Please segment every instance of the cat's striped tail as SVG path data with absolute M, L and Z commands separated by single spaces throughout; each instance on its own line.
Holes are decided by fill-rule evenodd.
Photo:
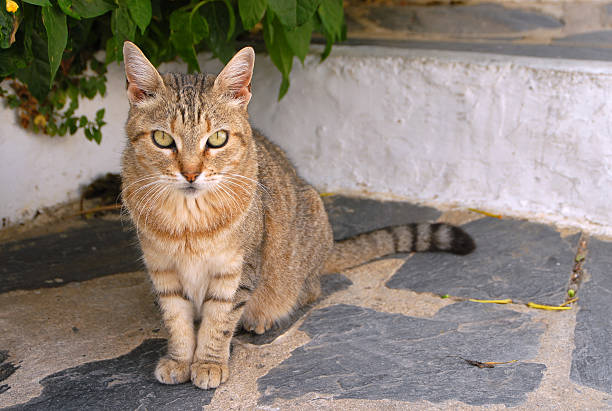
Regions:
M 443 223 L 414 223 L 404 225 L 394 226 L 376 230 L 343 240 L 335 242 L 333 249 L 325 264 L 324 273 L 334 273 L 350 267 L 356 266 L 385 255 L 397 253 L 412 252 L 440 251 L 463 255 L 468 254 L 476 248 L 474 241 L 462 228 Z

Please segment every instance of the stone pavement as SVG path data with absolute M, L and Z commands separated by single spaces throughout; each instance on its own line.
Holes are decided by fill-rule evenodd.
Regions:
M 460 223 L 476 239 L 478 250 L 466 257 L 437 253 L 390 256 L 323 278 L 323 297 L 262 337 L 238 331 L 233 343 L 229 381 L 216 390 L 202 391 L 189 384 L 165 387 L 153 378 L 154 363 L 165 351 L 166 337 L 132 234 L 115 215 L 79 222 L 34 238 L 22 233 L 19 240 L 0 243 L 2 286 L 0 297 L 0 407 L 11 409 L 174 409 L 178 410 L 213 409 L 496 409 L 612 409 L 612 274 L 612 243 L 577 233 L 561 233 L 551 227 L 524 221 L 491 218 L 468 212 L 442 211 L 403 202 L 334 196 L 324 198 L 337 239 L 391 224 L 432 220 Z M 577 289 L 578 302 L 566 311 L 546 311 L 526 307 L 527 301 L 558 306 L 566 300 L 568 288 Z M 511 299 L 516 303 L 503 305 L 466 301 L 470 299 Z M 484 362 L 506 362 L 487 368 Z

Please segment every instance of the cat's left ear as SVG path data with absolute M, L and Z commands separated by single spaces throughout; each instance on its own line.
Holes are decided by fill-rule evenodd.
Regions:
M 245 47 L 237 53 L 234 56 L 217 77 L 214 83 L 214 87 L 218 89 L 222 92 L 229 95 L 236 100 L 238 104 L 246 108 L 251 98 L 251 80 L 253 72 L 255 54 L 252 47 Z

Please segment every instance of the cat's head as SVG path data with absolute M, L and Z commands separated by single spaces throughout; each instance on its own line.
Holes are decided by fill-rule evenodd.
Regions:
M 254 62 L 254 50 L 249 47 L 240 50 L 218 75 L 168 73 L 161 75 L 134 43 L 126 42 L 123 49 L 127 82 L 127 92 L 130 108 L 126 129 L 128 140 L 123 159 L 123 178 L 135 183 L 135 187 L 147 185 L 164 187 L 164 195 L 181 196 L 191 198 L 218 193 L 224 184 L 236 191 L 241 177 L 253 174 L 255 151 L 251 127 L 248 121 L 247 106 L 251 97 L 251 80 Z

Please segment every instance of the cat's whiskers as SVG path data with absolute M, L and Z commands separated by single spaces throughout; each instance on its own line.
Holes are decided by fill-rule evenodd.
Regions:
M 141 177 L 133 181 L 126 186 L 121 188 L 120 192 L 117 196 L 115 200 L 115 205 L 119 202 L 121 197 L 121 204 L 123 205 L 125 202 L 124 194 L 127 193 L 128 189 L 133 186 L 133 185 L 142 183 L 145 181 L 153 180 L 158 179 L 158 174 L 156 173 L 154 174 L 149 174 Z
M 251 200 L 251 196 L 249 195 L 249 191 L 243 186 L 239 184 L 231 182 L 232 181 L 226 180 L 228 181 L 222 181 L 222 185 L 223 183 L 226 189 L 227 189 L 238 198 L 243 202 L 246 200 L 247 205 L 250 202 L 247 200 Z M 236 192 L 229 186 L 226 184 L 231 184 L 241 189 L 242 193 L 238 193 Z
M 239 206 L 237 202 L 225 189 L 222 183 L 220 182 L 216 184 L 218 188 L 223 191 L 228 198 L 233 201 L 233 203 L 237 206 L 235 207 L 240 207 Z M 229 206 L 229 209 L 230 215 L 233 219 L 233 207 Z
M 169 225 L 168 222 L 168 214 L 167 209 L 165 206 L 160 208 L 160 210 L 157 214 L 158 220 L 158 224 L 160 228 L 162 227 L 167 230 Z M 168 201 L 168 193 L 165 193 L 165 197 L 164 201 Z M 171 188 L 167 187 L 165 188 L 168 190 Z
M 153 173 L 155 174 L 150 174 L 143 176 L 142 176 L 131 182 L 126 186 L 122 188 L 121 193 L 123 193 L 127 191 L 130 187 L 136 184 L 141 183 L 144 181 L 155 179 L 159 179 L 159 177 L 160 177 L 158 173 Z
M 259 187 L 262 188 L 272 199 L 272 195 L 269 190 L 265 185 L 258 181 L 249 177 L 240 174 L 232 173 L 218 173 L 227 177 L 229 177 L 240 178 L 245 179 L 254 183 Z
M 251 190 L 246 190 L 251 188 L 241 181 L 237 180 L 223 179 L 222 182 L 231 184 L 240 188 L 245 194 L 245 195 L 251 199 L 251 204 L 255 207 L 258 212 L 263 212 L 261 198 L 257 195 L 250 196 Z M 226 188 L 230 188 L 227 185 Z
M 122 205 L 122 209 L 125 208 L 127 203 L 132 196 L 137 194 L 142 190 L 154 184 L 160 180 L 160 176 L 156 173 L 157 174 L 150 174 L 137 179 L 122 189 L 119 195 L 122 199 L 121 203 Z M 128 194 L 128 190 L 135 184 L 142 184 L 142 183 L 150 180 L 154 180 L 139 187 L 135 190 Z
M 143 190 L 151 186 L 155 186 L 157 184 L 163 184 L 168 182 L 168 179 L 163 176 L 156 175 L 151 177 L 156 179 L 154 181 L 146 184 L 140 187 L 134 191 L 130 193 L 125 197 L 123 203 L 123 207 L 127 203 L 130 198 L 136 195 Z M 138 209 L 140 204 L 143 200 L 148 194 L 153 193 L 149 190 L 140 199 L 134 209 Z M 125 188 L 127 189 L 122 190 L 122 193 L 126 191 L 129 186 Z M 144 179 L 144 177 L 140 180 L 148 180 L 149 178 Z M 133 185 L 134 183 L 129 184 Z
M 228 183 L 238 187 L 244 192 L 246 196 L 248 196 L 250 192 L 244 185 L 238 182 L 233 181 L 229 179 L 225 180 L 221 180 L 225 183 Z
M 228 186 L 222 183 L 219 183 L 223 185 L 225 189 L 229 191 L 233 196 L 232 197 L 238 204 L 238 209 L 242 209 L 245 207 L 241 207 L 239 202 L 244 200 L 243 197 L 240 196 L 233 190 Z
M 149 201 L 152 195 L 158 191 L 162 185 L 160 182 L 156 181 L 154 185 L 147 190 L 138 201 L 133 210 L 139 215 L 135 215 L 134 222 L 135 222 L 137 231 L 139 230 L 139 223 L 146 205 Z
M 170 187 L 167 185 L 165 185 L 155 195 L 156 196 L 152 196 L 152 200 L 151 207 L 147 210 L 147 214 L 145 216 L 145 221 L 144 223 L 147 227 L 147 223 L 149 215 L 150 215 L 154 205 L 159 202 Z
M 168 201 L 172 192 L 172 186 L 165 186 L 154 196 L 156 196 L 153 200 L 145 218 L 145 226 L 147 223 L 147 219 L 152 210 L 154 205 L 158 206 L 155 214 L 157 225 L 161 228 L 167 229 L 173 226 L 173 221 L 169 219 L 168 205 Z
M 137 188 L 137 189 L 130 193 L 124 198 L 124 202 L 127 202 L 130 198 L 138 193 L 143 190 L 153 185 L 161 183 L 160 181 L 156 180 L 155 181 L 148 183 L 142 186 Z
M 257 193 L 262 192 L 261 187 L 265 193 L 271 201 L 269 202 L 263 202 L 261 196 L 258 195 L 257 198 L 260 201 L 256 205 L 259 211 L 263 212 L 263 207 L 269 208 L 274 202 L 274 198 L 270 194 L 266 187 L 262 184 L 256 181 L 257 185 L 255 187 Z M 222 174 L 226 180 L 226 182 L 232 181 L 239 184 L 243 184 L 247 187 L 251 188 L 245 184 L 249 181 L 253 181 L 252 179 L 248 179 L 245 181 L 227 174 Z M 272 217 L 269 213 L 267 217 Z
M 225 202 L 223 197 L 222 197 L 218 191 L 218 188 L 215 184 L 210 191 L 210 192 L 215 195 L 215 197 L 218 201 L 220 204 L 221 209 L 224 211 L 226 211 L 228 207 Z
M 154 182 L 148 184 L 142 187 L 141 187 L 137 190 L 129 195 L 128 198 L 132 198 L 131 197 L 136 195 L 136 193 L 139 197 L 134 208 L 139 209 L 141 203 L 146 199 L 149 194 L 153 192 L 156 188 L 156 186 L 160 185 L 162 184 L 158 181 L 154 181 Z M 144 193 L 143 193 L 137 194 L 140 192 L 140 191 L 144 191 Z
M 153 208 L 151 207 L 147 207 L 150 202 L 153 201 L 152 204 L 156 203 L 155 202 L 154 198 L 159 195 L 159 193 L 163 192 L 163 191 L 165 187 L 158 187 L 158 189 L 151 195 L 149 197 L 147 201 L 143 206 L 143 209 L 141 215 L 142 218 L 142 213 L 144 213 L 144 227 L 148 227 L 148 218 Z
M 219 173 L 229 180 L 235 181 L 242 184 L 246 184 L 247 181 L 255 183 L 258 192 L 263 192 L 268 196 L 266 197 L 271 201 L 267 202 L 260 201 L 262 205 L 269 209 L 274 205 L 274 198 L 266 186 L 258 181 L 242 175 L 233 173 Z

